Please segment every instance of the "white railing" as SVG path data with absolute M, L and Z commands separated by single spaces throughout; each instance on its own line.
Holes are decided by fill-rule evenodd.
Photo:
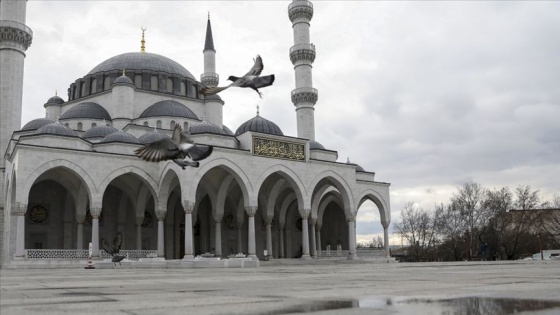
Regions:
M 317 253 L 317 259 L 326 259 L 347 258 L 350 254 L 350 250 L 318 250 Z M 356 253 L 358 257 L 363 258 L 372 258 L 381 257 L 379 258 L 385 257 L 385 251 L 381 249 L 356 249 Z
M 358 257 L 366 258 L 371 257 L 385 257 L 385 250 L 381 249 L 361 248 L 355 250 Z
M 62 260 L 73 259 L 87 259 L 89 254 L 89 250 L 73 250 L 51 249 L 27 249 L 26 252 L 26 258 L 35 260 L 54 259 Z M 118 253 L 125 256 L 129 259 L 136 259 L 153 257 L 157 257 L 157 250 L 122 250 Z M 112 258 L 109 254 L 103 250 L 100 250 L 100 254 L 101 258 Z
M 350 251 L 348 250 L 319 250 L 321 251 L 317 251 L 317 258 L 320 259 L 339 258 L 345 258 L 349 255 Z

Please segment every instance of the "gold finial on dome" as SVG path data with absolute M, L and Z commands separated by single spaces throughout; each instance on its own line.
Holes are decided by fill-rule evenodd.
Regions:
M 57 96 L 57 90 L 55 90 L 55 96 Z
M 208 10 L 208 20 L 210 20 L 210 12 Z
M 122 72 L 122 76 L 125 76 L 125 69 L 123 68 Z
M 256 106 L 257 112 L 257 116 L 259 116 L 259 105 Z
M 141 48 L 141 52 L 145 52 L 145 39 L 144 34 L 147 29 L 148 28 L 142 27 L 141 26 L 142 33 Z

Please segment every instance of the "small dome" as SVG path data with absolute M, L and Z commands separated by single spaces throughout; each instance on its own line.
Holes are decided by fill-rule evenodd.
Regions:
M 48 99 L 47 103 L 44 105 L 60 105 L 64 103 L 64 100 L 60 97 L 57 95 L 54 96 Z
M 192 119 L 199 120 L 195 113 L 186 106 L 178 102 L 170 100 L 165 100 L 155 103 L 150 106 L 141 114 L 139 118 L 157 117 L 161 116 L 182 117 Z
M 85 102 L 74 106 L 64 113 L 60 118 L 61 120 L 68 119 L 82 118 L 92 119 L 107 120 L 111 120 L 109 113 L 100 105 L 96 103 L 92 102 Z
M 210 123 L 206 121 L 202 121 L 202 122 L 190 125 L 190 133 L 193 134 L 200 134 L 205 133 L 218 134 L 223 135 L 224 131 L 218 126 L 214 124 Z
M 222 128 L 224 132 L 225 135 L 229 135 L 233 136 L 234 134 L 229 128 L 224 125 L 223 124 Z
M 58 122 L 54 122 L 43 126 L 36 130 L 35 134 L 50 134 L 54 135 L 71 136 L 77 137 L 78 136 L 73 130 L 68 127 L 65 126 Z
M 326 150 L 324 146 L 318 142 L 314 140 L 309 140 L 309 149 L 312 150 Z
M 31 130 L 35 130 L 40 128 L 44 126 L 55 122 L 51 119 L 47 118 L 39 118 L 30 121 L 22 127 L 21 131 Z
M 361 166 L 355 163 L 351 163 L 348 157 L 346 164 L 351 165 L 353 165 L 355 168 L 356 172 L 366 172 Z
M 275 135 L 283 136 L 283 133 L 279 127 L 274 123 L 258 115 L 253 118 L 247 121 L 240 126 L 236 131 L 235 136 L 238 136 L 248 131 L 263 133 Z
M 130 78 L 125 75 L 121 75 L 121 76 L 117 78 L 113 81 L 113 85 L 118 84 L 123 84 L 134 85 L 133 81 Z
M 139 143 L 144 144 L 152 143 L 166 138 L 170 138 L 164 133 L 156 130 L 155 131 L 147 133 L 143 135 L 138 138 Z
M 100 126 L 93 127 L 87 130 L 82 136 L 82 138 L 86 139 L 99 138 L 103 138 L 110 134 L 114 133 L 115 132 L 119 130 L 113 127 L 104 125 L 100 125 Z
M 139 144 L 139 142 L 137 138 L 130 134 L 120 130 L 110 134 L 103 138 L 103 140 L 99 142 L 101 143 L 118 142 L 126 143 Z
M 221 97 L 219 95 L 215 94 L 213 95 L 209 95 L 204 97 L 205 101 L 217 102 L 222 104 L 222 105 L 226 103 L 221 99 Z

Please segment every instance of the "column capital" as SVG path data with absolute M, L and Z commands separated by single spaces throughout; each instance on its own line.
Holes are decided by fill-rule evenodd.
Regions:
M 162 209 L 157 209 L 155 212 L 156 216 L 159 221 L 163 221 L 164 220 L 166 215 L 166 211 Z
M 381 223 L 384 229 L 387 229 L 389 227 L 390 223 L 390 221 L 381 221 Z
M 99 219 L 100 215 L 101 215 L 102 209 L 101 207 L 91 207 L 90 210 L 91 215 L 93 219 Z
M 141 224 L 144 222 L 144 218 L 143 216 L 141 217 L 136 217 L 136 220 L 135 221 L 137 226 L 143 225 Z
M 317 220 L 314 218 L 310 218 L 308 222 L 309 222 L 309 225 L 313 225 L 311 226 L 315 225 Z
M 357 221 L 356 220 L 356 216 L 353 212 L 352 214 L 348 215 L 346 219 L 348 223 L 353 222 Z
M 249 207 L 245 207 L 245 210 L 248 216 L 250 217 L 254 217 L 258 209 L 258 207 L 254 206 L 247 206 Z
M 303 218 L 301 219 L 307 219 L 309 216 L 311 212 L 311 209 L 298 209 L 299 212 L 301 217 Z
M 15 213 L 19 216 L 23 216 L 25 215 L 27 211 L 28 205 L 24 203 L 16 202 L 14 205 Z
M 184 200 L 183 202 L 183 206 L 184 212 L 188 214 L 192 214 L 193 210 L 194 210 L 195 204 L 194 202 L 188 200 Z

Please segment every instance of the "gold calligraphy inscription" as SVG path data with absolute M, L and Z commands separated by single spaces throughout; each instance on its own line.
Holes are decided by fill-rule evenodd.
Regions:
M 295 143 L 257 137 L 253 137 L 253 155 L 268 157 L 301 161 L 305 161 L 305 148 L 304 144 Z

